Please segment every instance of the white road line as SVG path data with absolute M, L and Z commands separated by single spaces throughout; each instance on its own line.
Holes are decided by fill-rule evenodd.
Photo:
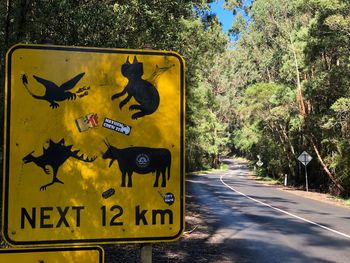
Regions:
M 267 207 L 295 218 L 308 223 L 319 227 L 323 229 L 342 236 L 350 239 L 350 235 L 348 235 L 344 233 L 338 231 L 327 227 L 323 225 L 317 223 L 301 217 L 288 212 L 263 202 L 249 196 L 237 190 L 224 182 L 223 179 L 224 175 L 221 175 L 220 180 L 224 185 L 233 191 L 255 202 Z

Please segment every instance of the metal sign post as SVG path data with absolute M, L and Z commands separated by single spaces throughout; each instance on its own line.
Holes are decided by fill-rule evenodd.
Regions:
M 185 94 L 184 61 L 178 53 L 167 51 L 112 49 L 35 45 L 16 45 L 8 51 L 6 64 L 5 121 L 3 204 L 3 234 L 7 242 L 14 246 L 54 245 L 69 244 L 140 243 L 169 242 L 178 239 L 182 234 L 184 227 L 185 194 L 184 166 Z
M 152 244 L 145 244 L 141 245 L 140 262 L 141 263 L 152 263 Z
M 288 184 L 288 176 L 289 175 L 285 174 L 284 181 L 284 186 L 287 186 Z
M 298 158 L 299 161 L 304 165 L 305 169 L 305 174 L 306 186 L 306 190 L 308 193 L 308 182 L 307 169 L 307 165 L 312 159 L 312 157 L 305 151 L 303 151 L 303 152 Z

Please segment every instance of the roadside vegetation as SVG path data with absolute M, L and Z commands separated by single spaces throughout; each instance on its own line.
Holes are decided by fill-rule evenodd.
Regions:
M 222 172 L 227 171 L 229 170 L 229 166 L 226 164 L 221 164 L 216 168 L 209 168 L 202 170 L 196 171 L 192 171 L 191 174 L 197 174 L 195 175 L 205 174 L 209 174 L 215 172 Z
M 287 173 L 291 183 L 297 186 L 304 185 L 304 167 L 296 159 L 305 150 L 314 158 L 307 167 L 310 188 L 343 196 L 350 196 L 350 2 L 345 0 L 258 0 L 252 1 L 226 0 L 225 7 L 237 15 L 230 31 L 230 36 L 224 34 L 216 16 L 211 11 L 207 1 L 201 0 L 130 0 L 126 1 L 98 0 L 73 1 L 69 0 L 6 0 L 0 2 L 0 46 L 1 50 L 0 95 L 2 102 L 4 97 L 5 55 L 8 48 L 17 43 L 29 43 L 124 48 L 143 48 L 146 44 L 154 49 L 177 51 L 185 58 L 187 67 L 186 78 L 186 170 L 192 171 L 219 167 L 221 156 L 236 154 L 254 161 L 258 160 L 256 156 L 261 155 L 263 173 L 276 180 Z
M 346 195 L 350 195 L 349 164 L 350 151 L 349 115 L 350 85 L 349 65 L 350 4 L 346 1 L 320 0 L 316 1 L 302 0 L 287 1 L 283 0 L 273 1 L 255 1 L 246 9 L 251 19 L 247 20 L 239 14 L 231 30 L 238 38 L 232 51 L 235 61 L 233 68 L 233 79 L 239 79 L 241 83 L 235 86 L 238 90 L 235 125 L 232 130 L 233 144 L 236 150 L 254 161 L 259 153 L 262 158 L 264 173 L 276 179 L 287 173 L 291 183 L 295 185 L 303 185 L 305 180 L 303 165 L 297 161 L 297 157 L 305 150 L 314 158 L 307 167 L 309 178 L 309 187 L 323 191 Z

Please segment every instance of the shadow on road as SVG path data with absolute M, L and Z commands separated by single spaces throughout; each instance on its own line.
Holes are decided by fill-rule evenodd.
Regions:
M 187 177 L 186 222 L 186 232 L 178 241 L 170 243 L 159 243 L 153 245 L 153 262 L 180 262 L 189 263 L 220 262 L 261 263 L 282 262 L 286 263 L 297 262 L 312 262 L 329 263 L 334 262 L 321 257 L 311 256 L 290 245 L 287 246 L 268 236 L 273 233 L 277 233 L 287 237 L 295 237 L 299 235 L 291 229 L 297 229 L 301 232 L 306 233 L 307 239 L 303 246 L 333 246 L 340 250 L 348 248 L 350 242 L 335 242 L 329 245 L 329 236 L 318 228 L 308 225 L 293 218 L 289 218 L 278 213 L 269 211 L 266 216 L 266 207 L 261 206 L 257 209 L 248 210 L 252 205 L 251 201 L 232 192 L 228 192 L 222 184 L 210 184 L 197 175 Z M 118 246 L 105 246 L 106 252 L 106 263 L 119 262 L 138 262 L 139 256 L 139 245 Z M 257 231 L 262 229 L 267 237 L 256 236 Z M 281 203 L 285 200 L 277 200 Z

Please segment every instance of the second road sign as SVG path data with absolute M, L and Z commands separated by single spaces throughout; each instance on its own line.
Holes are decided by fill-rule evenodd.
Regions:
M 312 160 L 312 157 L 305 151 L 304 151 L 299 155 L 298 159 L 302 164 L 303 162 L 304 167 L 305 166 Z
M 7 263 L 14 262 L 37 263 L 59 262 L 60 263 L 78 263 L 82 262 L 87 263 L 104 263 L 104 250 L 100 247 L 57 247 L 51 248 L 46 247 L 44 248 L 10 249 L 0 249 L 0 262 Z

